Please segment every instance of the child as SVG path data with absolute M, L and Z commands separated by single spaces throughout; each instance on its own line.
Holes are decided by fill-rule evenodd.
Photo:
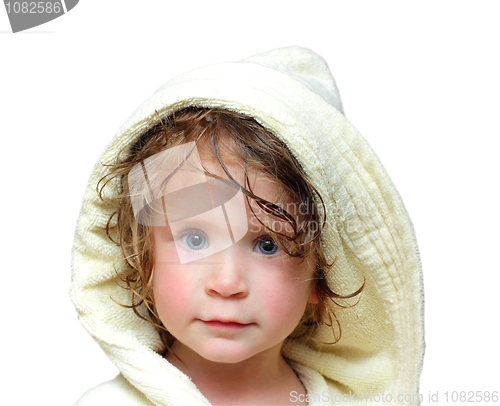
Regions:
M 394 404 L 419 404 L 418 383 L 423 358 L 423 330 L 421 270 L 412 226 L 400 198 L 373 152 L 344 116 L 337 87 L 324 60 L 309 50 L 290 46 L 240 61 L 197 69 L 168 82 L 131 116 L 105 151 L 90 180 L 76 232 L 71 295 L 83 324 L 119 369 L 120 376 L 87 392 L 77 405 L 238 405 L 327 404 L 360 401 Z

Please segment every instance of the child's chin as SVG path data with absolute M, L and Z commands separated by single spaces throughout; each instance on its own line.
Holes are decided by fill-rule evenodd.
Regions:
M 250 358 L 255 354 L 251 352 L 247 349 L 237 348 L 226 348 L 225 350 L 221 350 L 215 351 L 213 349 L 199 352 L 198 354 L 207 360 L 212 362 L 221 363 L 225 363 L 232 364 L 242 362 Z

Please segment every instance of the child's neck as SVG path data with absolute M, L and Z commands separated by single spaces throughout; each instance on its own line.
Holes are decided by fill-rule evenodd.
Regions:
M 166 357 L 172 364 L 189 376 L 206 398 L 214 405 L 268 405 L 303 404 L 296 401 L 292 402 L 290 392 L 295 391 L 297 395 L 303 394 L 305 399 L 306 391 L 292 369 L 283 358 L 280 353 L 281 345 L 244 361 L 236 363 L 219 363 L 206 360 L 187 347 L 175 342 Z

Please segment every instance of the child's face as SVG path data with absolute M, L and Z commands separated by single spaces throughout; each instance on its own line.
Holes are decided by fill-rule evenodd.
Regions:
M 188 224 L 179 235 L 169 227 L 153 227 L 155 254 L 153 289 L 156 307 L 160 318 L 167 329 L 176 339 L 175 346 L 183 351 L 193 352 L 209 361 L 231 363 L 240 362 L 261 354 L 279 353 L 283 341 L 297 326 L 308 302 L 316 303 L 312 280 L 313 270 L 312 261 L 292 258 L 287 255 L 274 243 L 266 229 L 259 224 L 247 206 L 247 214 L 232 220 L 232 226 L 239 226 L 233 222 L 244 222 L 248 230 L 244 237 L 228 248 L 197 260 L 198 251 L 209 248 L 211 231 L 204 223 Z M 274 201 L 277 191 L 277 185 L 255 171 L 249 170 L 250 182 L 255 194 L 269 201 Z M 204 166 L 211 172 L 227 179 L 216 160 L 202 158 Z M 228 169 L 240 183 L 244 183 L 243 173 L 237 165 L 228 164 Z M 249 199 L 256 215 L 265 224 L 271 220 L 258 207 L 253 200 Z M 193 255 L 193 259 L 181 264 L 177 252 L 183 248 L 182 256 Z M 284 223 L 275 224 L 275 229 L 284 229 Z M 294 202 L 286 201 L 277 204 L 284 207 Z

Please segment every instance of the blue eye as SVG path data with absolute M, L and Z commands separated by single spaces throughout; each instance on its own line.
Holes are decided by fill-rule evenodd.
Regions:
M 194 251 L 197 251 L 208 248 L 209 244 L 207 239 L 204 234 L 198 231 L 191 231 L 184 234 L 180 239 L 183 245 Z
M 260 239 L 255 246 L 254 251 L 255 249 L 262 254 L 267 255 L 272 255 L 276 253 L 279 249 L 279 247 L 272 238 L 263 238 L 265 239 Z

